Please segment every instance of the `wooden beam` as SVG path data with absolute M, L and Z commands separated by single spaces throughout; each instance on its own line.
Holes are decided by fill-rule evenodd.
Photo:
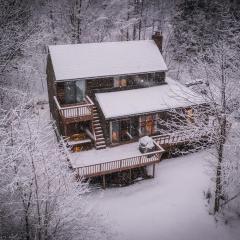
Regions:
M 106 187 L 106 182 L 105 175 L 102 176 L 103 180 L 103 189 L 107 188 Z
M 153 169 L 152 176 L 154 179 L 155 175 L 155 162 L 153 165 Z

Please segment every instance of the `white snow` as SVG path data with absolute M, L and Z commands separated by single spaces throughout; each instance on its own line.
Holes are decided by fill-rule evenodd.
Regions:
M 182 157 L 162 161 L 156 167 L 156 178 L 149 180 L 145 180 L 130 186 L 122 188 L 109 189 L 93 192 L 88 198 L 89 203 L 94 205 L 93 210 L 104 217 L 109 224 L 108 228 L 113 230 L 117 233 L 110 239 L 117 240 L 147 240 L 158 240 L 160 239 L 167 240 L 239 240 L 240 233 L 239 222 L 230 222 L 230 226 L 220 221 L 216 222 L 213 216 L 208 213 L 208 207 L 203 192 L 207 190 L 211 184 L 210 177 L 207 173 L 207 169 L 209 164 L 206 159 L 210 160 L 213 156 L 206 152 L 200 152 Z
M 199 95 L 189 89 L 178 82 L 168 78 L 166 80 L 167 84 L 146 88 L 136 89 L 132 90 L 128 90 L 115 92 L 101 93 L 96 94 L 96 97 L 106 119 L 120 117 L 129 115 L 133 115 L 170 109 L 190 106 L 202 103 L 205 103 L 204 99 Z
M 93 150 L 79 152 L 71 153 L 69 157 L 70 157 L 70 161 L 73 168 L 81 167 L 96 164 L 107 162 L 114 161 L 135 156 L 141 155 L 141 153 L 138 149 L 138 145 L 140 145 L 136 142 L 134 143 L 126 144 L 110 148 L 108 148 L 100 150 L 92 149 Z
M 143 40 L 139 41 L 106 42 L 100 43 L 77 44 L 65 45 L 55 45 L 49 46 L 49 52 L 51 56 L 53 66 L 56 80 L 66 80 L 82 78 L 89 78 L 107 76 L 127 74 L 141 73 L 145 72 L 166 71 L 167 67 L 157 46 L 153 40 Z

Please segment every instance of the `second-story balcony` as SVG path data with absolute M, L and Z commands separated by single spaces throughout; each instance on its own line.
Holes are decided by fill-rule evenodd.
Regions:
M 60 105 L 60 104 L 56 96 L 54 96 L 54 100 L 56 105 L 56 107 L 62 119 L 65 123 L 69 123 L 79 121 L 85 121 L 92 120 L 93 114 L 93 108 L 94 104 L 92 100 L 87 96 L 85 98 L 83 102 L 69 105 Z

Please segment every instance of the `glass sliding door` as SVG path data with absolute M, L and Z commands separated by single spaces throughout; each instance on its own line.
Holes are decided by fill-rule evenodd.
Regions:
M 82 102 L 85 97 L 85 87 L 86 89 L 85 84 L 86 86 L 85 81 L 86 80 L 80 80 L 76 81 L 76 101 L 77 103 Z
M 130 119 L 126 119 L 128 120 L 122 120 L 120 126 L 120 140 L 124 142 L 124 141 L 128 141 L 131 140 L 132 136 L 131 135 L 131 130 L 130 132 L 131 126 Z
M 111 122 L 111 142 L 114 143 L 119 143 L 120 137 L 119 139 L 120 133 L 119 123 L 118 121 L 115 121 Z
M 122 120 L 112 121 L 110 124 L 110 131 L 111 143 L 114 144 L 125 142 L 127 142 L 131 140 L 135 137 L 137 132 L 136 129 L 134 132 L 131 119 L 126 119 Z
M 156 114 L 152 114 L 154 115 L 150 115 L 140 116 L 139 121 L 140 130 L 141 136 L 147 135 L 149 136 L 155 134 L 158 130 L 157 124 L 158 118 Z
M 83 101 L 85 97 L 85 89 L 86 87 L 85 80 L 76 80 L 78 81 L 74 81 L 64 82 L 64 100 L 65 104 L 70 104 L 79 103 Z
M 67 104 L 72 104 L 76 102 L 75 86 L 75 82 L 65 82 L 64 85 L 64 103 Z

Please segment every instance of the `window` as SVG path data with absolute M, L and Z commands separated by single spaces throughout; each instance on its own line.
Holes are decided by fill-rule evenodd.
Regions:
M 123 87 L 127 86 L 127 79 L 126 78 L 117 76 L 118 77 L 114 77 L 114 87 Z
M 73 81 L 65 82 L 64 85 L 64 100 L 65 104 L 71 104 L 78 103 L 82 102 L 85 97 L 85 80 L 76 80 L 78 81 Z
M 193 123 L 194 122 L 193 115 L 193 109 L 191 108 L 189 108 L 185 110 L 187 122 L 189 123 Z
M 118 121 L 115 121 L 111 122 L 112 126 L 111 141 L 113 143 L 118 143 L 119 141 L 119 131 L 120 133 L 119 128 L 119 123 Z
M 76 98 L 75 91 L 75 82 L 65 82 L 64 85 L 64 100 L 65 104 L 70 104 L 75 103 Z
M 110 124 L 110 129 L 111 143 L 113 143 L 114 144 L 132 140 L 135 136 L 136 137 L 137 132 L 135 128 L 135 123 L 131 120 L 133 119 L 125 119 L 117 121 L 112 121 Z
M 139 121 L 139 123 L 141 135 L 151 135 L 157 132 L 158 132 L 158 126 L 157 128 L 158 122 L 158 118 L 156 114 L 152 115 L 140 116 Z
M 76 82 L 76 102 L 78 102 L 78 103 L 82 101 L 83 101 L 83 100 L 85 97 L 85 81 L 83 80 L 79 80 L 77 81 Z

